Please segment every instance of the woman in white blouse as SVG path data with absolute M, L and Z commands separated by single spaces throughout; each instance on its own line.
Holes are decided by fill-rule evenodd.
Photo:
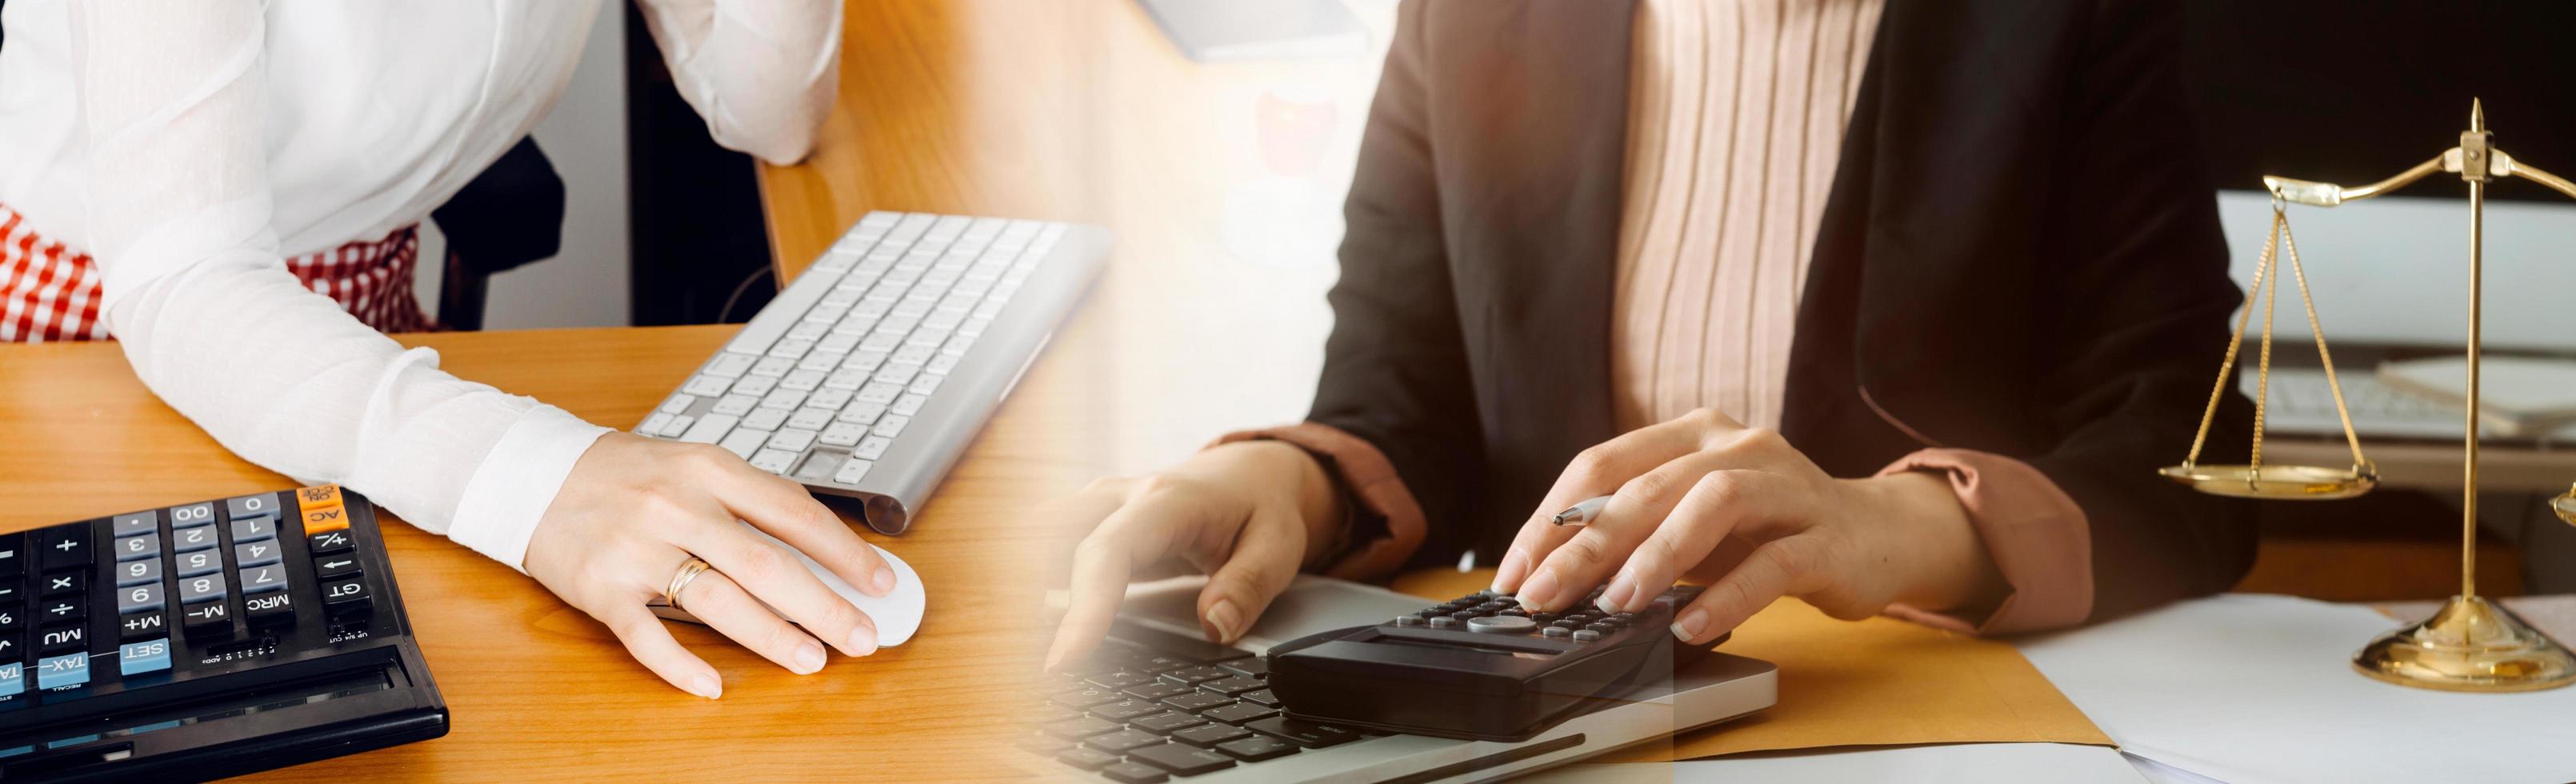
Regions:
M 677 643 L 645 607 L 693 557 L 713 565 L 675 597 L 721 632 L 796 673 L 819 671 L 828 645 L 854 657 L 876 649 L 873 622 L 784 553 L 742 529 L 738 517 L 791 543 L 872 595 L 890 591 L 895 575 L 847 527 L 794 483 L 756 470 L 718 448 L 652 442 L 584 422 L 560 409 L 441 372 L 434 350 L 402 348 L 377 330 L 423 323 L 405 285 L 418 222 L 527 133 L 560 95 L 601 4 L 598 0 L 20 0 L 0 15 L 0 340 L 116 338 L 146 385 L 240 456 L 303 481 L 344 483 L 404 518 L 523 571 L 611 628 L 637 660 L 675 686 L 708 699 L 721 694 L 720 675 Z M 647 20 L 681 91 L 723 145 L 783 164 L 803 157 L 836 89 L 841 19 L 837 0 L 643 0 Z

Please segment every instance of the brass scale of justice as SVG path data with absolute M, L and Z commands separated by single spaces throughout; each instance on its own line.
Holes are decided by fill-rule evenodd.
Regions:
M 2554 688 L 2576 682 L 2576 661 L 2565 648 L 2509 612 L 2478 596 L 2474 584 L 2479 452 L 2479 373 L 2483 208 L 2486 184 L 2500 177 L 2520 177 L 2576 198 L 2576 184 L 2521 162 L 2494 146 L 2479 103 L 2473 100 L 2468 129 L 2459 136 L 2458 146 L 2385 180 L 2357 187 L 2268 176 L 2262 178 L 2274 200 L 2271 227 L 2199 429 L 2185 462 L 2159 472 L 2204 493 L 2262 499 L 2332 500 L 2355 497 L 2374 489 L 2378 479 L 2355 434 L 2288 226 L 2286 203 L 2325 207 L 2385 195 L 2439 171 L 2459 174 L 2469 190 L 2468 287 L 2461 592 L 2427 620 L 2383 634 L 2353 655 L 2352 666 L 2369 677 L 2407 686 L 2448 691 L 2505 692 Z M 2301 465 L 2263 465 L 2261 456 L 2278 273 L 2276 252 L 2285 249 L 2354 462 L 2348 469 Z M 2197 460 L 2235 364 L 2244 334 L 2258 305 L 2263 313 L 2250 461 L 2242 465 L 2202 465 Z M 2576 525 L 2576 487 L 2552 500 L 2551 507 L 2561 519 Z

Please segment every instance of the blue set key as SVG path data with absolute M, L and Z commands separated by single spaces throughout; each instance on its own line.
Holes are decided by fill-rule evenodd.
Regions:
M 0 665 L 0 697 L 14 696 L 24 691 L 25 687 L 24 672 L 24 664 L 13 662 L 5 665 Z
M 120 649 L 119 661 L 121 675 L 128 676 L 165 670 L 171 667 L 170 645 L 166 638 L 123 644 Z
M 85 651 L 40 659 L 36 665 L 39 689 L 51 689 L 86 684 L 89 678 L 88 660 L 89 656 Z

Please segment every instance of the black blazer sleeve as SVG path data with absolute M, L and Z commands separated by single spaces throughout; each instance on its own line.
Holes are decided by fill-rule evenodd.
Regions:
M 1482 473 L 1483 457 L 1476 405 L 1442 229 L 1441 201 L 1430 143 L 1421 3 L 1402 4 L 1398 26 L 1364 132 L 1354 178 L 1345 204 L 1346 234 L 1339 251 L 1341 275 L 1327 295 L 1335 319 L 1309 420 L 1335 427 L 1371 443 L 1385 454 L 1430 521 L 1465 520 L 1470 497 L 1466 488 Z M 1424 552 L 1456 552 L 1451 526 L 1431 525 Z
M 2179 462 L 2210 395 L 2230 316 L 2243 297 L 2226 276 L 2228 255 L 2209 184 L 2203 181 L 2180 74 L 2178 13 L 2170 1 L 2099 0 L 2072 78 L 2063 145 L 2044 160 L 2055 170 L 2054 246 L 2066 251 L 2054 303 L 2057 338 L 2040 381 L 2056 402 L 2047 413 L 2063 436 L 2055 448 L 2029 461 L 2079 503 L 2089 517 L 2095 589 L 2091 619 L 2111 617 L 2179 598 L 2225 591 L 2250 569 L 2257 537 L 2250 503 L 2195 493 L 2153 473 L 2155 467 Z M 2230 462 L 2242 458 L 2252 412 L 2230 383 L 2202 462 Z

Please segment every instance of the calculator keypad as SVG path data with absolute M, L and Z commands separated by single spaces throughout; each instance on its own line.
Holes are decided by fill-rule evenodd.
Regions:
M 297 638 L 331 645 L 344 639 L 343 628 L 364 629 L 373 600 L 358 539 L 349 524 L 349 512 L 337 487 L 324 486 L 181 505 L 0 536 L 0 705 L 40 695 L 46 703 L 82 697 L 95 686 L 121 680 L 129 687 L 165 682 L 175 665 L 219 668 L 256 665 L 243 657 L 276 650 L 276 640 L 296 629 L 298 604 L 324 608 L 314 632 Z

